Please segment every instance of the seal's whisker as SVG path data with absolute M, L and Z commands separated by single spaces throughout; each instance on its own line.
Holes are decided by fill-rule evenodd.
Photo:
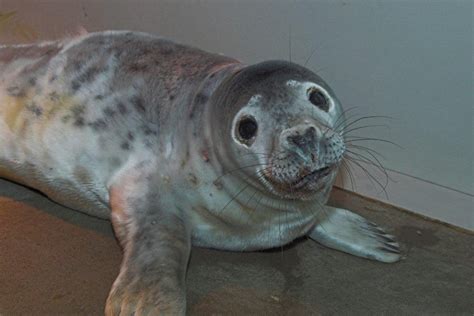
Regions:
M 388 119 L 392 119 L 392 117 L 386 116 L 375 116 L 377 115 L 369 116 L 363 116 L 359 114 L 355 113 L 354 113 L 349 116 L 346 117 L 336 125 L 337 124 L 333 124 L 335 125 L 334 129 L 340 132 L 346 129 L 350 126 L 354 125 L 354 124 L 364 120 L 370 119 L 374 119 L 378 118 L 383 119 L 383 118 Z
M 347 173 L 348 174 L 351 185 L 351 189 L 354 191 L 356 189 L 354 179 L 352 173 L 348 164 L 344 159 L 341 164 L 344 169 Z M 344 179 L 343 177 L 342 179 Z
M 317 216 L 321 213 L 325 216 L 328 221 L 331 221 L 328 214 L 325 209 L 324 205 L 317 201 L 314 202 L 320 207 L 317 209 L 307 207 L 305 210 L 310 212 L 315 215 L 313 216 Z M 320 225 L 322 229 L 326 231 L 326 230 L 323 225 L 324 225 L 323 222 L 325 221 L 320 221 L 319 225 Z
M 344 129 L 341 133 L 341 135 L 345 135 L 344 136 L 351 132 L 362 129 L 368 128 L 379 127 L 383 127 L 388 128 L 388 125 L 376 124 L 378 125 L 367 125 L 363 126 L 355 127 L 351 129 L 347 130 Z
M 227 203 L 218 213 L 221 214 L 224 210 L 226 208 L 244 191 L 251 185 L 251 182 L 247 181 L 244 185 Z M 261 170 L 264 171 L 270 167 L 268 167 L 263 169 Z M 263 175 L 263 171 L 262 174 L 258 178 L 262 177 Z M 250 178 L 248 177 L 244 180 L 248 180 Z
M 335 127 L 338 124 L 340 119 L 343 118 L 344 118 L 343 121 L 345 121 L 345 115 L 351 111 L 359 107 L 355 106 L 354 106 L 343 110 L 339 115 L 334 123 Z M 338 128 L 334 127 L 335 130 L 338 130 L 336 129 Z
M 244 190 L 250 186 L 250 183 L 246 183 L 239 191 L 237 194 L 232 197 L 218 213 L 220 216 L 224 210 L 240 195 Z
M 256 189 L 254 189 L 254 192 L 249 198 L 245 204 L 246 206 L 250 205 L 250 201 L 253 199 L 258 192 L 258 190 Z
M 247 225 L 252 224 L 251 222 L 253 219 L 253 214 L 255 213 L 255 209 L 252 209 L 250 206 L 250 201 L 254 198 L 258 191 L 258 190 L 254 188 L 254 191 L 250 196 L 246 203 L 242 203 L 241 208 L 243 214 L 244 212 L 244 207 L 245 207 L 251 210 L 250 212 L 246 212 L 247 216 L 248 214 Z
M 369 171 L 358 162 L 352 159 L 348 158 L 347 161 L 355 165 L 361 169 L 369 178 L 368 178 L 373 184 L 372 180 L 376 182 L 379 187 L 380 185 L 380 187 L 384 193 L 385 196 L 388 200 L 388 194 L 386 190 L 386 187 L 380 183 L 380 181 L 375 178 Z M 375 184 L 374 185 L 375 187 Z
M 255 152 L 240 154 L 240 156 L 259 155 L 263 155 L 268 156 L 277 155 L 282 153 L 286 153 L 285 152 L 284 150 L 279 150 L 281 151 L 275 151 L 272 153 L 265 153 Z
M 347 144 L 349 145 L 345 148 L 349 148 L 353 149 L 366 151 L 366 152 L 371 154 L 372 155 L 376 155 L 380 158 L 385 160 L 386 159 L 385 156 L 384 156 L 377 151 L 368 147 L 362 146 L 361 145 Z
M 320 208 L 321 213 L 325 216 L 328 222 L 332 222 L 332 221 L 329 215 L 326 211 L 324 206 L 320 203 L 319 202 L 317 203 Z M 323 229 L 323 230 L 327 231 L 326 230 L 324 227 L 323 221 L 322 220 L 320 224 Z
M 258 191 L 257 189 L 254 189 L 254 191 L 252 195 L 251 195 L 247 201 L 243 206 L 247 206 L 245 207 L 250 208 L 250 201 L 257 195 Z M 247 212 L 249 217 L 248 216 L 247 224 L 249 224 L 249 221 L 253 219 L 253 215 L 255 208 L 253 209 L 254 210 L 250 209 L 250 212 Z M 243 207 L 241 207 L 241 208 L 243 212 Z
M 371 164 L 378 168 L 381 171 L 385 173 L 386 173 L 385 168 L 381 163 L 379 160 L 375 160 L 375 161 L 369 157 L 363 155 L 363 154 L 355 152 L 347 149 L 345 155 L 352 159 L 357 160 L 356 157 L 358 158 L 362 161 L 366 163 Z
M 281 220 L 281 213 L 279 213 L 278 216 L 278 222 L 279 238 L 279 242 L 281 251 L 283 250 L 282 248 L 283 244 L 282 240 L 282 236 L 281 227 L 282 229 Z M 273 202 L 271 202 L 272 204 L 272 208 L 274 208 L 273 206 Z
M 379 165 L 370 159 L 360 154 L 352 152 L 349 152 L 353 155 L 356 155 L 359 159 L 352 157 L 354 156 L 348 155 L 348 157 L 353 160 L 364 162 L 375 166 L 380 172 L 384 174 L 385 179 L 385 183 L 384 186 L 385 188 L 388 184 L 388 181 L 391 180 L 393 181 L 389 176 L 387 172 L 383 166 L 381 165 Z
M 250 153 L 241 154 L 239 155 L 243 157 L 244 156 L 259 155 L 263 155 L 270 156 L 273 154 L 267 153 L 261 153 L 257 152 L 254 152 Z
M 376 115 L 372 115 L 374 116 L 366 116 L 360 117 L 356 119 L 345 125 L 344 130 L 353 125 L 361 121 L 371 119 L 393 119 L 392 117 L 386 116 Z
M 310 54 L 305 61 L 303 65 L 305 68 L 307 64 L 310 60 L 316 51 L 317 51 L 318 47 L 315 47 L 311 52 Z
M 346 114 L 350 111 L 344 111 L 340 116 L 336 125 L 336 122 L 333 129 L 337 131 L 342 127 L 348 122 L 354 119 L 356 119 L 360 117 L 360 114 L 354 113 L 350 113 L 352 114 L 348 116 L 344 115 Z M 354 109 L 357 107 L 354 107 L 348 110 Z M 342 119 L 340 122 L 339 120 L 339 119 L 343 118 Z
M 316 73 L 317 74 L 318 74 L 327 69 L 329 68 L 326 66 L 325 67 L 321 67 L 313 71 Z
M 349 151 L 349 152 L 358 156 L 361 157 L 365 158 L 368 162 L 372 164 L 377 165 L 381 168 L 386 176 L 389 180 L 394 181 L 388 174 L 386 170 L 386 169 L 378 158 L 373 154 L 369 151 L 366 151 L 368 155 L 370 155 L 373 159 L 373 160 L 364 155 L 360 153 L 357 153 L 353 151 Z M 375 161 L 375 162 L 373 161 L 374 159 Z
M 256 201 L 255 206 L 253 210 L 254 214 L 259 207 L 260 205 L 260 202 L 264 199 L 265 195 L 264 194 L 260 194 L 260 198 L 257 200 Z
M 262 163 L 258 163 L 254 164 L 245 166 L 241 166 L 241 167 L 230 170 L 225 172 L 214 180 L 214 181 L 218 181 L 219 180 L 223 177 L 232 173 L 248 168 L 260 166 L 269 166 L 268 164 Z
M 355 136 L 348 136 L 349 140 L 346 139 L 346 143 L 350 144 L 354 142 L 363 141 L 377 141 L 381 142 L 388 143 L 397 147 L 400 149 L 405 149 L 399 145 L 398 144 L 388 140 L 376 138 L 367 138 Z

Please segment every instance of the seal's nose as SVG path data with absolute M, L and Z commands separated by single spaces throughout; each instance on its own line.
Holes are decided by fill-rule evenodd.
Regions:
M 302 170 L 306 170 L 312 172 L 335 164 L 342 160 L 345 150 L 344 138 L 336 132 L 330 129 L 325 129 L 325 127 L 313 122 L 303 122 L 305 123 L 283 130 L 278 138 L 281 155 L 286 159 L 290 159 L 292 164 L 299 166 Z
M 320 129 L 319 131 L 318 127 L 312 124 L 302 124 L 283 131 L 280 137 L 280 141 L 282 146 L 286 149 L 296 154 L 305 162 L 310 163 L 314 163 L 319 155 L 319 143 L 321 136 Z
M 302 133 L 298 130 L 297 130 L 292 134 L 288 135 L 287 138 L 288 143 L 303 149 L 308 146 L 316 142 L 316 127 L 312 126 L 307 126 L 305 131 L 304 129 Z

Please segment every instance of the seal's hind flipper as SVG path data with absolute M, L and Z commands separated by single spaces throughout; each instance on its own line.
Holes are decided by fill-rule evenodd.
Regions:
M 400 255 L 399 246 L 392 235 L 386 234 L 383 230 L 373 223 L 368 221 L 360 216 L 344 209 L 328 207 L 325 207 L 325 211 L 321 221 L 310 231 L 309 237 L 328 247 L 358 256 L 383 262 L 391 263 L 400 260 Z

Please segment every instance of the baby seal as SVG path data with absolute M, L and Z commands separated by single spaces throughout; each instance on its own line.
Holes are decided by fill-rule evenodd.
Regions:
M 303 235 L 332 248 L 358 256 L 385 262 L 394 262 L 400 258 L 398 244 L 376 225 L 349 211 L 325 205 L 345 151 L 345 140 L 335 127 L 344 115 L 341 106 L 332 89 L 315 73 L 294 63 L 283 61 L 268 61 L 248 66 L 234 59 L 193 48 L 144 33 L 110 31 L 84 35 L 73 39 L 38 44 L 0 47 L 0 176 L 37 189 L 55 201 L 73 209 L 110 220 L 123 250 L 121 270 L 109 294 L 105 309 L 106 315 L 182 315 L 186 313 L 185 276 L 191 245 L 239 251 L 269 248 L 285 244 Z

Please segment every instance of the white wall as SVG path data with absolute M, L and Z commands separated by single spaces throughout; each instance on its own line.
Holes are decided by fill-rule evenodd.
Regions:
M 318 48 L 307 66 L 314 70 L 322 69 L 319 74 L 330 84 L 346 107 L 358 106 L 358 113 L 364 115 L 387 115 L 395 118 L 389 121 L 375 120 L 375 124 L 388 124 L 389 128 L 361 130 L 359 134 L 387 139 L 398 143 L 403 149 L 381 143 L 371 142 L 365 143 L 386 156 L 385 166 L 394 172 L 406 174 L 405 179 L 414 179 L 447 205 L 436 204 L 430 196 L 419 196 L 423 210 L 428 215 L 443 219 L 443 210 L 453 204 L 449 200 L 467 199 L 460 207 L 463 213 L 454 222 L 465 227 L 474 227 L 472 197 L 474 193 L 473 162 L 473 30 L 472 26 L 473 2 L 452 0 L 436 1 L 426 0 L 356 1 L 352 0 L 316 1 L 263 1 L 253 0 L 151 1 L 58 0 L 54 1 L 14 0 L 0 0 L 0 13 L 17 9 L 17 14 L 7 27 L 0 22 L 0 38 L 5 42 L 17 42 L 33 33 L 40 39 L 55 38 L 74 31 L 81 25 L 90 31 L 106 29 L 131 29 L 156 33 L 208 50 L 236 57 L 249 64 L 267 59 L 289 59 L 289 32 L 291 27 L 291 48 L 293 61 L 303 63 L 314 48 Z M 389 196 L 392 203 L 416 210 L 420 207 L 395 194 L 395 199 Z M 403 182 L 393 186 L 403 189 L 413 190 L 414 197 L 419 189 Z M 373 190 L 359 189 L 360 192 L 374 196 Z M 441 216 L 429 212 L 436 207 Z M 451 218 L 455 211 L 446 209 Z M 359 179 L 363 188 L 365 180 Z

